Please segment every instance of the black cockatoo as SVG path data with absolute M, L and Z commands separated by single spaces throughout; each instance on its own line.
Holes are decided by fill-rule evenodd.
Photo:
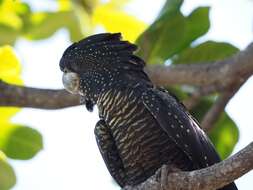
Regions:
M 121 41 L 121 33 L 104 33 L 91 36 L 71 45 L 65 51 L 60 61 L 60 69 L 64 72 L 63 77 L 63 83 L 66 89 L 72 93 L 80 94 L 84 101 L 87 109 L 91 111 L 94 105 L 97 105 L 100 119 L 95 126 L 95 135 L 100 152 L 111 175 L 121 187 L 128 185 L 136 185 L 144 181 L 152 175 L 163 165 L 169 165 L 184 171 L 188 171 L 206 167 L 221 161 L 211 142 L 182 104 L 165 90 L 152 84 L 149 78 L 143 70 L 145 64 L 144 61 L 132 53 L 137 49 L 136 45 L 132 44 L 127 41 Z M 236 186 L 232 183 L 221 189 L 223 190 L 237 190 Z

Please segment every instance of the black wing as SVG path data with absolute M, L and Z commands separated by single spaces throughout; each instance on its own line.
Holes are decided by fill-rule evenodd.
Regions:
M 197 165 L 201 168 L 211 165 L 220 161 L 220 158 L 209 139 L 185 108 L 172 96 L 167 92 L 163 90 L 155 89 L 150 89 L 142 94 L 143 103 L 153 116 L 156 120 L 160 126 L 168 135 L 189 158 Z M 218 190 L 237 190 L 236 184 L 232 183 L 225 186 Z
M 96 125 L 94 132 L 96 137 L 97 144 L 104 161 L 111 175 L 114 179 L 121 187 L 125 187 L 126 175 L 125 177 L 124 167 L 120 157 L 116 146 L 110 131 L 104 120 L 100 120 Z
M 209 139 L 201 129 L 192 117 L 178 101 L 172 96 L 165 92 L 158 89 L 150 89 L 142 94 L 143 103 L 153 116 L 156 120 L 160 126 L 168 135 L 189 158 L 191 160 L 197 165 L 201 168 L 211 165 L 220 161 L 220 157 L 218 155 Z

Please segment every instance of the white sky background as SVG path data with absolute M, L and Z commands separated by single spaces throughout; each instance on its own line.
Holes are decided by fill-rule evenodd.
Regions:
M 39 153 L 36 157 L 28 161 L 11 161 L 15 168 L 18 180 L 14 190 L 70 190 L 94 189 L 115 190 L 119 188 L 113 184 L 110 176 L 106 169 L 96 145 L 93 133 L 93 129 L 98 118 L 96 111 L 92 113 L 87 112 L 84 106 L 79 107 L 50 111 L 34 109 L 23 109 L 12 121 L 30 126 L 39 130 L 43 134 L 44 142 L 44 150 Z M 66 30 L 61 30 L 49 39 L 43 41 L 33 42 L 29 42 L 25 40 L 19 40 L 15 48 L 23 65 L 23 78 L 26 85 L 35 87 L 48 88 L 62 88 L 61 75 L 58 64 L 63 51 L 70 44 Z M 183 12 L 187 14 L 195 7 L 202 5 L 210 5 L 212 26 L 210 32 L 201 40 L 208 39 L 231 42 L 241 48 L 245 48 L 252 40 L 253 26 L 253 1 L 249 0 L 186 0 L 182 8 Z M 240 140 L 236 147 L 235 153 L 252 141 L 253 133 L 253 119 L 252 115 L 253 103 L 253 78 L 245 84 L 231 101 L 227 107 L 228 112 L 238 125 L 240 129 Z M 150 1 L 144 0 L 135 0 L 132 4 L 127 7 L 127 11 L 137 16 L 148 23 L 152 22 L 162 5 L 163 0 Z M 253 185 L 253 171 L 236 181 L 239 189 L 243 190 L 250 189 Z M 56 8 L 52 1 L 38 1 L 26 0 L 32 3 L 34 9 L 38 10 L 52 8 Z

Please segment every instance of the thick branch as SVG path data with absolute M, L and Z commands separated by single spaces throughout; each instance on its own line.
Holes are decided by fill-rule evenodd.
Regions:
M 235 80 L 245 81 L 253 72 L 253 43 L 251 43 L 245 50 L 240 52 L 231 58 L 213 63 L 191 64 L 193 65 L 184 64 L 180 65 L 162 66 L 163 65 L 155 66 L 149 66 L 146 70 L 149 75 L 154 83 L 165 86 L 167 85 L 180 84 L 186 84 L 200 86 L 204 86 L 215 85 L 218 87 L 223 88 L 229 86 Z
M 253 73 L 253 42 L 245 50 L 226 60 L 220 61 L 214 63 L 204 64 L 182 65 L 177 65 L 165 66 L 161 65 L 157 66 L 148 66 L 146 70 L 151 79 L 155 84 L 163 86 L 169 85 L 182 84 L 196 85 L 202 87 L 211 86 L 215 87 L 218 92 L 221 89 L 226 89 L 233 85 L 236 80 L 242 82 L 247 80 Z M 79 97 L 69 94 L 63 90 L 36 89 L 36 88 L 19 87 L 1 82 L 0 87 L 0 106 L 35 107 L 33 108 L 51 109 L 55 109 L 78 105 L 79 105 Z
M 243 175 L 253 169 L 253 142 L 233 156 L 221 162 L 206 168 L 189 172 L 174 172 L 167 175 L 169 176 L 163 176 L 161 177 L 167 179 L 162 189 L 160 171 L 141 184 L 134 187 L 127 187 L 123 189 L 127 190 L 194 190 L 214 190 L 222 187 L 230 183 Z M 166 172 L 161 172 L 163 174 Z
M 56 109 L 73 106 L 78 105 L 80 104 L 80 100 L 79 96 L 76 96 L 71 94 L 64 90 L 39 89 L 36 88 L 22 87 L 8 84 L 0 80 L 0 106 L 6 106 L 25 107 L 29 107 L 47 109 Z

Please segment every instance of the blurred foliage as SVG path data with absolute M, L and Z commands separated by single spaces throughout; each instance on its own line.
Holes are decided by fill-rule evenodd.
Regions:
M 121 31 L 125 39 L 127 39 L 133 42 L 138 36 L 141 33 L 146 29 L 147 25 L 133 16 L 125 12 L 123 8 L 128 1 L 126 0 L 113 0 L 103 3 L 101 1 L 81 0 L 69 1 L 71 0 L 58 0 L 58 10 L 54 11 L 33 12 L 28 4 L 18 0 L 14 1 L 10 0 L 4 0 L 0 5 L 0 44 L 13 44 L 20 36 L 32 40 L 39 40 L 47 38 L 54 34 L 58 30 L 62 28 L 66 28 L 70 35 L 71 41 L 76 41 L 93 33 L 100 27 L 104 30 L 112 32 L 116 32 Z
M 144 58 L 148 64 L 164 64 L 166 60 L 171 64 L 178 64 L 203 63 L 225 59 L 238 51 L 238 48 L 228 43 L 209 41 L 199 43 L 201 37 L 207 33 L 210 27 L 209 12 L 209 7 L 199 7 L 194 10 L 188 15 L 184 15 L 180 10 L 184 0 L 167 0 L 155 21 L 149 26 L 124 10 L 126 6 L 131 0 L 110 0 L 106 1 L 98 0 L 58 0 L 52 1 L 58 6 L 54 11 L 34 11 L 30 5 L 20 0 L 0 0 L 0 45 L 3 45 L 0 49 L 0 79 L 13 84 L 23 85 L 23 83 L 20 77 L 21 70 L 21 66 L 14 53 L 11 47 L 5 44 L 14 45 L 18 38 L 25 38 L 29 40 L 40 40 L 49 38 L 60 29 L 64 29 L 68 31 L 71 41 L 77 41 L 98 31 L 119 32 L 123 34 L 124 39 L 138 43 L 140 47 L 139 55 Z M 30 159 L 43 147 L 42 138 L 39 132 L 34 129 L 20 125 L 12 124 L 9 119 L 16 114 L 20 109 L 16 108 L 9 108 L 1 107 L 0 114 L 0 189 L 8 189 L 15 184 L 15 175 L 11 167 L 6 160 L 6 156 L 13 159 Z M 223 112 L 210 134 L 210 137 L 223 159 L 227 157 L 232 151 L 239 138 L 239 132 L 237 126 L 227 114 Z M 213 104 L 219 94 L 204 97 L 190 112 L 200 121 Z M 172 91 L 182 100 L 186 99 L 198 89 L 191 86 L 175 86 L 168 88 Z
M 220 117 L 218 121 L 216 123 L 214 127 L 209 134 L 209 136 L 219 153 L 222 159 L 224 159 L 228 157 L 232 152 L 235 146 L 239 139 L 239 130 L 236 125 L 230 117 L 224 112 L 223 112 Z
M 173 60 L 173 64 L 181 64 L 200 63 L 204 63 L 216 61 L 225 59 L 225 58 L 229 57 L 238 52 L 239 49 L 232 45 L 232 44 L 220 42 L 208 41 L 194 47 L 190 47 L 186 49 L 172 59 Z
M 23 84 L 20 74 L 21 76 L 21 66 L 14 52 L 10 46 L 7 45 L 5 46 L 0 47 L 0 61 L 1 59 L 0 66 L 0 74 L 1 80 L 3 80 L 9 83 L 14 84 L 21 85 Z
M 33 157 L 38 151 L 42 149 L 42 138 L 40 134 L 36 130 L 31 128 L 13 124 L 10 120 L 20 109 L 18 108 L 0 107 L 0 153 L 2 157 L 0 157 L 0 189 L 8 189 L 15 184 L 15 175 L 12 169 L 8 164 L 6 159 L 2 159 L 6 156 L 10 158 L 17 159 L 29 159 Z M 14 52 L 10 46 L 7 45 L 0 47 L 0 80 L 13 84 L 22 85 L 23 83 L 21 76 L 21 66 Z
M 140 50 L 139 55 L 144 58 L 145 61 L 152 64 L 163 63 L 169 58 L 178 53 L 191 44 L 195 40 L 206 33 L 208 31 L 210 23 L 209 22 L 209 7 L 201 7 L 194 10 L 189 16 L 185 16 L 181 13 L 180 8 L 183 1 L 179 0 L 169 0 L 165 5 L 156 21 L 141 35 L 137 41 L 142 48 Z
M 0 151 L 0 182 L 0 189 L 2 190 L 6 190 L 10 189 L 14 184 L 15 186 L 16 178 L 14 171 L 10 165 L 8 163 L 4 154 Z
M 20 159 L 24 160 L 32 158 L 37 152 L 43 148 L 42 141 L 42 136 L 34 129 L 24 126 L 10 124 L 6 123 L 1 125 L 0 138 L 0 148 L 9 158 L 16 159 Z

